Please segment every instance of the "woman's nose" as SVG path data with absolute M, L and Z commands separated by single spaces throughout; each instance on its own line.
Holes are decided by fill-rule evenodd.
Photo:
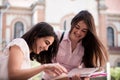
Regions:
M 45 49 L 47 51 L 49 46 L 45 46 L 44 50 Z
M 81 30 L 78 30 L 77 33 L 80 34 L 81 34 Z

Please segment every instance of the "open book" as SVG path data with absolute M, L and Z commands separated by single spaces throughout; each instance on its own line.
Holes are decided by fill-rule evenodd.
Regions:
M 80 75 L 80 77 L 89 77 L 103 75 L 101 76 L 106 76 L 106 73 L 102 72 L 104 71 L 99 71 L 99 68 L 74 68 L 76 69 L 72 69 L 68 74 L 63 73 L 63 74 L 52 79 L 53 80 L 59 80 L 63 78 L 67 78 L 66 77 L 68 78 L 73 76 L 77 74 L 78 75 Z

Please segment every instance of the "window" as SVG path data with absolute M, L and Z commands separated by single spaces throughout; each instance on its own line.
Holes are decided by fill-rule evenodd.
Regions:
M 22 36 L 24 33 L 24 27 L 22 22 L 17 22 L 15 23 L 14 32 L 14 38 L 18 38 Z
M 107 38 L 108 46 L 110 47 L 114 47 L 114 31 L 112 27 L 108 27 L 107 30 Z

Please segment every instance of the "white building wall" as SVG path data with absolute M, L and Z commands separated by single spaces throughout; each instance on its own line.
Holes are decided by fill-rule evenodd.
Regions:
M 0 6 L 2 6 L 3 0 L 0 0 Z
M 16 0 L 18 1 L 14 0 L 8 0 L 11 6 L 18 7 L 18 6 L 21 7 L 30 7 L 32 3 L 33 4 L 36 0 Z
M 117 41 L 118 39 L 117 44 L 117 46 L 120 47 L 120 22 L 116 21 L 118 22 L 115 22 L 115 24 L 117 31 L 117 35 L 116 33 L 117 36 Z
M 120 47 L 120 32 L 118 35 L 118 47 Z
M 14 14 L 11 14 L 7 15 L 6 19 L 7 17 L 6 21 L 6 25 L 11 25 L 12 21 L 14 21 L 16 19 L 21 18 L 19 19 L 24 19 L 30 26 L 31 24 L 31 17 L 28 15 L 21 15 L 23 16 L 16 14 L 12 15 Z
M 45 20 L 50 23 L 59 23 L 62 17 L 68 14 L 72 13 L 76 14 L 80 11 L 85 9 L 86 10 L 90 11 L 93 15 L 94 16 L 96 25 L 98 25 L 98 21 L 97 8 L 97 4 L 96 0 L 46 0 L 46 12 L 45 16 L 46 16 Z
M 120 56 L 116 55 L 112 54 L 114 55 L 110 55 L 110 65 L 113 66 L 111 67 L 116 66 L 116 62 L 118 58 L 119 60 Z
M 8 28 L 6 28 L 6 43 L 7 45 L 10 41 L 10 29 Z

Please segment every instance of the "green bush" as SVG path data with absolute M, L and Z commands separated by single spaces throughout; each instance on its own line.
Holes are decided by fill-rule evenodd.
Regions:
M 43 72 L 40 72 L 40 73 L 32 77 L 32 80 L 41 80 L 41 75 L 42 77 Z M 31 63 L 32 67 L 36 67 L 42 65 L 36 61 L 31 61 Z
M 111 80 L 120 80 L 120 67 L 115 67 L 110 69 L 111 76 Z

